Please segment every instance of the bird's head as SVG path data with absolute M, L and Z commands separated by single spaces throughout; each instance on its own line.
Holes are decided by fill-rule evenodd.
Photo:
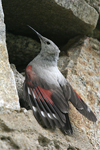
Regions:
M 41 42 L 41 52 L 40 53 L 46 56 L 52 56 L 56 57 L 57 56 L 58 58 L 60 51 L 58 47 L 57 47 L 55 43 L 45 37 L 44 37 L 34 29 L 30 26 L 28 24 L 28 28 L 29 26 L 38 36 Z

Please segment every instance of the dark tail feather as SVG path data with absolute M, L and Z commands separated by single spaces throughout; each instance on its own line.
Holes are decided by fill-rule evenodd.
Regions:
M 91 121 L 96 122 L 97 120 L 96 116 L 94 114 L 91 110 L 85 103 L 81 98 L 73 89 L 69 83 L 68 82 L 66 86 L 62 86 L 60 85 L 63 91 L 64 95 L 66 98 L 66 99 L 70 101 L 77 110 L 88 119 Z
M 97 120 L 96 116 L 94 114 L 91 110 L 85 103 L 81 98 L 80 100 L 82 105 L 84 109 L 75 108 L 88 119 L 91 121 L 96 122 Z
M 96 122 L 97 120 L 96 116 L 94 114 L 91 110 L 81 98 L 72 88 L 71 90 L 71 96 L 70 101 L 74 106 L 74 108 L 75 106 L 77 110 L 88 119 L 91 121 Z
M 64 126 L 63 128 L 62 126 L 62 130 L 61 128 L 62 132 L 63 132 L 68 135 L 74 134 L 73 133 L 73 132 L 71 124 L 69 118 L 68 113 L 66 113 L 66 122 Z

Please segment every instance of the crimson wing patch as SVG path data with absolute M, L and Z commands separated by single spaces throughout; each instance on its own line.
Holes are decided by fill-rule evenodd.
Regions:
M 69 113 L 68 112 L 67 110 L 68 106 L 67 102 L 64 102 L 60 100 L 64 97 L 61 96 L 63 95 L 57 92 L 51 88 L 47 89 L 43 88 L 48 86 L 45 86 L 45 82 L 40 80 L 36 74 L 32 69 L 32 66 L 28 66 L 26 69 L 26 74 L 25 87 L 26 93 L 27 91 L 29 101 L 35 117 L 36 118 L 38 122 L 42 119 L 42 120 L 47 128 L 55 128 L 56 125 L 59 128 L 63 128 L 65 126 L 67 119 L 66 121 L 66 117 L 65 113 Z M 69 131 L 71 127 L 71 124 L 68 128 Z M 70 124 L 70 121 L 68 120 L 69 123 L 67 124 Z M 43 87 L 40 86 L 43 85 Z M 42 81 L 42 85 L 41 83 Z M 44 86 L 43 84 L 44 82 Z

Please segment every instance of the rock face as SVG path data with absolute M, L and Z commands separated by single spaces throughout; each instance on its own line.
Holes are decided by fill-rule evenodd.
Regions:
M 99 14 L 99 18 L 98 21 L 97 26 L 93 33 L 93 37 L 94 37 L 100 40 L 100 0 L 86 0 L 88 4 L 95 8 Z
M 26 108 L 26 109 L 30 109 L 29 103 L 28 102 L 24 100 L 23 95 L 23 85 L 25 78 L 23 75 L 18 72 L 14 64 L 11 64 L 11 67 L 13 71 L 16 83 L 18 94 L 19 98 L 20 106 Z M 25 71 L 24 74 L 25 76 Z
M 7 48 L 8 50 L 10 63 L 14 63 L 19 70 L 21 70 L 21 69 L 26 67 L 29 62 L 39 53 L 40 49 L 40 43 L 37 42 L 37 41 L 30 38 L 28 37 L 16 35 L 18 36 L 16 36 L 10 33 L 7 33 Z
M 66 73 L 66 77 L 67 79 L 75 90 L 81 97 L 91 108 L 97 117 L 98 121 L 94 124 L 89 121 L 76 111 L 73 106 L 71 106 L 70 117 L 73 123 L 80 129 L 86 133 L 94 147 L 94 149 L 100 149 L 100 42 L 94 39 L 90 38 L 86 38 L 80 40 L 67 51 L 70 58 L 68 65 L 66 67 L 67 72 Z
M 89 5 L 95 8 L 98 12 L 99 14 L 100 12 L 100 0 L 85 0 Z
M 59 45 L 63 44 L 64 43 L 71 38 L 76 36 L 77 35 L 91 35 L 92 32 L 96 26 L 99 17 L 98 13 L 95 8 L 91 7 L 85 0 L 71 0 L 73 1 L 67 0 L 68 1 L 62 0 L 51 0 L 47 1 L 43 0 L 42 1 L 30 0 L 31 1 L 26 0 L 22 1 L 18 0 L 15 1 L 11 0 L 7 2 L 4 0 L 2 1 L 5 15 L 5 22 L 7 26 L 7 31 L 9 31 L 15 34 L 25 35 L 29 35 L 33 37 L 33 33 L 29 28 L 28 30 L 27 24 L 31 25 L 31 26 L 43 35 L 48 38 L 51 39 Z
M 13 64 L 11 64 L 11 68 L 13 71 L 15 79 L 17 89 L 18 93 L 19 99 L 23 99 L 23 85 L 25 78 L 24 76 L 17 71 L 15 65 Z
M 47 130 L 42 128 L 37 122 L 33 115 L 32 111 L 27 111 L 24 109 L 20 112 L 10 111 L 10 112 L 6 114 L 2 114 L 0 117 L 0 149 L 3 150 L 10 150 L 14 149 L 25 150 L 67 150 L 85 150 L 85 149 L 89 150 L 93 150 L 93 147 L 89 140 L 86 136 L 84 132 L 80 132 L 75 126 L 74 129 L 75 130 L 73 136 L 67 136 L 63 135 L 59 129 L 57 129 L 54 131 Z
M 6 50 L 5 34 L 4 16 L 2 9 L 1 0 L 0 3 L 0 108 L 1 112 L 4 108 L 17 109 L 19 109 L 20 108 L 18 98 L 16 87 L 16 85 L 13 72 L 10 67 L 8 57 L 7 48 Z

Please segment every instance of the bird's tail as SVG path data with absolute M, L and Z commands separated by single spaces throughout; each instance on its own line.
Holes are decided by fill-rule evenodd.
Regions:
M 97 118 L 96 117 L 92 111 L 87 105 L 76 92 L 77 91 L 74 91 L 70 84 L 67 82 L 66 86 L 62 86 L 60 85 L 63 91 L 65 98 L 70 101 L 77 110 L 88 119 L 91 121 L 96 122 L 97 120 Z
M 63 132 L 68 135 L 74 134 L 73 133 L 73 132 L 71 124 L 69 118 L 68 113 L 66 113 L 66 122 L 63 128 L 61 129 L 62 131 Z
M 75 106 L 77 110 L 88 119 L 91 121 L 96 122 L 97 120 L 97 119 L 93 112 L 92 111 L 87 105 L 76 92 L 76 90 L 75 92 L 72 88 L 71 91 L 71 96 L 70 101 L 74 106 L 74 108 Z

